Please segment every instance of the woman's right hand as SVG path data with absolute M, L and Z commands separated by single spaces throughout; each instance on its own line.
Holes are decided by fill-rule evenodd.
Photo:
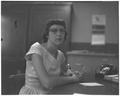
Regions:
M 75 82 L 79 82 L 79 77 L 77 75 L 73 74 L 72 77 L 73 81 Z

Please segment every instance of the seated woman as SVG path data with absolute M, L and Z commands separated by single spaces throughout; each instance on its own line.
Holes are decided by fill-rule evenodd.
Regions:
M 64 75 L 65 72 L 67 72 L 63 69 L 65 69 L 65 60 L 66 60 L 64 55 L 62 51 L 58 50 L 59 46 L 66 40 L 66 34 L 67 36 L 66 30 L 66 26 L 64 21 L 62 20 L 52 20 L 48 22 L 46 29 L 46 31 L 43 36 L 43 43 L 41 44 L 37 42 L 32 45 L 29 50 L 26 54 L 25 56 L 26 62 L 26 67 L 25 80 L 25 84 L 21 89 L 19 93 L 20 94 L 47 94 L 51 90 L 57 86 L 58 86 L 69 83 L 78 82 L 81 80 L 82 76 L 82 75 L 73 74 L 69 76 Z

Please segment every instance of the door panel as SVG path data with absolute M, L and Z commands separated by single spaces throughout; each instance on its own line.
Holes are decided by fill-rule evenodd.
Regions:
M 4 55 L 12 57 L 10 56 L 19 56 L 23 57 L 23 56 L 25 52 L 25 37 L 26 33 L 24 32 L 28 31 L 26 29 L 27 23 L 26 19 L 27 21 L 26 11 L 28 10 L 24 10 L 27 8 L 24 7 L 23 9 L 23 6 L 17 6 L 13 5 L 15 6 L 8 6 L 2 7 L 2 17 L 1 15 L 2 22 L 1 27 L 2 25 L 1 34 L 2 32 L 1 36 L 3 40 L 2 43 L 2 51 Z
M 1 44 L 2 58 L 2 94 L 6 94 L 10 93 L 8 92 L 11 86 L 13 86 L 9 81 L 9 76 L 13 74 L 16 74 L 19 69 L 22 72 L 24 72 L 25 66 L 25 62 L 24 57 L 26 50 L 26 43 L 27 21 L 27 14 L 28 10 L 26 6 L 21 5 L 9 4 L 4 4 L 6 5 L 2 5 L 1 14 L 1 36 L 2 40 Z

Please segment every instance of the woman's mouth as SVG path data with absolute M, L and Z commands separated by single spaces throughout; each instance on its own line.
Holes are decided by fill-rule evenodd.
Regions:
M 56 41 L 62 41 L 62 38 L 56 38 Z

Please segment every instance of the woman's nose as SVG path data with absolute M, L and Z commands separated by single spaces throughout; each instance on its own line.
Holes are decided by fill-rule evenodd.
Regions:
M 56 35 L 62 35 L 61 31 L 58 30 L 56 33 Z

